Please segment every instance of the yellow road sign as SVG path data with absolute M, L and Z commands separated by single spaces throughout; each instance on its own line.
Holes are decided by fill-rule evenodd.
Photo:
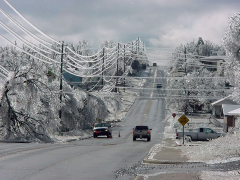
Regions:
M 183 126 L 190 120 L 184 115 L 182 115 L 178 120 Z

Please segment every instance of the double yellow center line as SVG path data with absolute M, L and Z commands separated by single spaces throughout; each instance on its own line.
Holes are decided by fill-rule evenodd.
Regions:
M 155 86 L 156 79 L 157 73 L 157 68 L 155 68 L 154 77 L 153 81 L 153 85 L 152 92 L 151 93 L 149 101 L 148 99 L 148 104 L 145 111 L 141 121 L 144 122 L 145 121 L 151 105 L 151 99 L 153 95 L 153 90 Z
M 145 121 L 151 105 L 151 100 L 148 100 L 148 103 L 146 108 L 144 112 L 144 114 L 141 121 L 144 122 Z

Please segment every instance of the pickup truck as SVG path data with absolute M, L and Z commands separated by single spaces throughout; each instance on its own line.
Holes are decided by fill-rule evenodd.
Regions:
M 151 130 L 153 130 L 148 128 L 150 127 L 141 125 L 139 126 L 135 126 L 137 127 L 133 128 L 133 141 L 135 141 L 136 139 L 137 138 L 143 139 L 141 138 L 147 138 L 147 141 L 150 141 L 151 139 Z
M 225 136 L 225 133 L 219 133 L 215 131 L 210 128 L 207 128 L 202 127 L 198 128 L 197 132 L 184 132 L 184 136 L 190 140 L 188 141 L 205 141 L 218 138 L 218 137 Z M 176 135 L 176 139 L 181 139 L 183 136 L 183 132 L 177 132 Z

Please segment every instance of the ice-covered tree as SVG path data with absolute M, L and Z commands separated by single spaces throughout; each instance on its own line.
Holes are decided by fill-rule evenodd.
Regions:
M 211 103 L 211 99 L 217 99 L 226 95 L 228 95 L 223 91 L 225 90 L 221 90 L 225 85 L 225 81 L 218 78 L 215 79 L 216 75 L 216 74 L 205 69 L 199 69 L 198 71 L 194 71 L 181 78 L 177 79 L 172 79 L 168 80 L 168 89 L 169 87 L 168 93 L 167 93 L 170 98 L 168 103 L 171 107 L 180 109 L 186 113 L 190 112 L 194 112 L 200 110 L 204 107 L 208 110 L 209 108 L 209 104 Z M 203 77 L 201 78 L 198 77 Z
M 227 30 L 223 39 L 224 41 L 224 46 L 226 50 L 227 54 L 230 58 L 227 60 L 230 62 L 236 61 L 240 61 L 240 13 L 236 13 L 230 17 L 230 21 Z
M 6 83 L 2 91 L 0 111 L 1 111 L 0 118 L 0 138 L 16 140 L 16 139 L 25 140 L 35 140 L 49 142 L 53 140 L 52 137 L 61 131 L 78 130 L 86 128 L 90 128 L 91 124 L 98 118 L 104 119 L 107 115 L 107 110 L 103 102 L 97 98 L 80 89 L 73 89 L 63 80 L 63 98 L 61 104 L 59 97 L 59 67 L 56 65 L 50 65 L 32 58 L 30 56 L 20 52 L 11 47 L 7 47 L 2 50 L 2 55 L 0 59 L 2 65 L 11 72 L 11 76 Z M 59 118 L 60 108 L 62 116 Z
M 172 54 L 172 59 L 168 66 L 168 70 L 170 73 L 183 72 L 192 72 L 196 67 L 200 67 L 200 64 L 198 60 L 203 56 L 211 56 L 213 51 L 221 51 L 225 55 L 225 51 L 223 47 L 212 43 L 213 42 L 208 41 L 204 41 L 200 38 L 197 42 L 193 42 L 195 41 L 185 44 L 187 45 L 180 44 L 182 45 L 177 46 Z
M 230 84 L 234 86 L 234 94 L 233 92 L 234 99 L 238 102 L 240 102 L 239 93 L 240 85 L 240 72 L 239 74 L 240 68 L 240 13 L 235 13 L 230 17 L 229 24 L 226 31 L 225 35 L 223 39 L 224 43 L 224 48 L 225 46 L 227 56 L 225 65 L 224 70 L 225 75 L 229 78 L 229 80 Z
M 166 93 L 171 97 L 169 101 L 169 105 L 182 110 L 186 113 L 190 111 L 195 111 L 202 108 L 203 106 L 208 107 L 211 99 L 217 99 L 226 95 L 226 93 L 220 89 L 224 89 L 225 84 L 225 80 L 219 78 L 217 74 L 209 71 L 203 67 L 199 60 L 200 56 L 204 56 L 209 55 L 210 52 L 215 50 L 221 52 L 222 48 L 208 41 L 203 42 L 201 38 L 197 43 L 194 42 L 188 43 L 185 45 L 179 45 L 175 50 L 173 54 L 172 61 L 168 67 L 168 76 L 179 76 L 183 78 L 179 79 L 170 79 L 168 82 L 168 87 L 170 90 Z M 210 77 L 212 77 L 208 79 L 203 77 Z M 216 89 L 218 91 L 212 91 Z M 202 79 L 198 77 L 202 77 Z

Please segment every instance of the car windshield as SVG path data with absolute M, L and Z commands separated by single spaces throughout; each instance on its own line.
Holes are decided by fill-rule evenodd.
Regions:
M 100 124 L 95 124 L 95 127 L 108 127 L 108 124 L 106 123 L 98 123 Z
M 136 126 L 136 128 L 134 129 L 139 130 L 148 130 L 148 126 Z

